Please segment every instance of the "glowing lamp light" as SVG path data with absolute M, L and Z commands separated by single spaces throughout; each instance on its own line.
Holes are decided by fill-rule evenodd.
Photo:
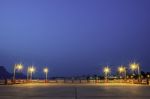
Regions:
M 120 73 L 125 72 L 125 67 L 121 66 L 117 68 L 119 69 L 118 70 Z
M 48 68 L 44 68 L 43 71 L 46 73 L 48 73 Z
M 21 64 L 15 64 L 14 69 L 13 80 L 15 84 L 15 82 L 16 70 L 18 70 L 18 71 L 23 69 L 23 65 Z
M 35 68 L 32 66 L 33 67 L 29 67 L 28 70 L 28 71 L 32 73 L 35 72 Z
M 105 67 L 104 69 L 104 73 L 109 73 L 110 72 L 110 68 L 109 67 Z
M 43 70 L 45 74 L 45 81 L 47 84 L 48 72 L 48 68 L 44 68 Z
M 133 71 L 137 69 L 139 66 L 139 64 L 138 64 L 134 62 L 135 63 L 131 63 L 130 66 L 131 70 L 133 70 Z
M 131 62 L 130 67 L 133 72 L 136 70 L 138 71 L 138 81 L 142 80 L 141 79 L 140 69 L 140 65 L 139 64 L 134 62 L 135 63 L 132 63 Z
M 105 67 L 103 71 L 104 71 L 105 75 L 105 79 L 107 83 L 108 80 L 108 73 L 110 72 L 110 68 L 108 66 L 106 67 Z
M 16 67 L 17 70 L 22 70 L 23 69 L 23 65 L 21 64 L 17 64 Z
M 27 76 L 29 72 L 30 74 L 30 79 L 32 82 L 32 73 L 36 72 L 35 71 L 35 69 L 32 65 L 31 67 L 28 67 Z M 27 78 L 28 80 L 28 75 Z

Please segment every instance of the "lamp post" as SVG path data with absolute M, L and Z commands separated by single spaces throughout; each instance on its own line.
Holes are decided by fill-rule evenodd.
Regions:
M 48 68 L 44 68 L 43 71 L 45 74 L 46 78 L 45 79 L 46 84 L 47 82 L 47 78 L 48 72 Z
M 30 79 L 32 82 L 32 75 L 35 71 L 35 68 L 32 66 L 28 68 L 28 73 L 30 73 Z
M 27 70 L 27 82 L 29 79 L 30 67 L 28 67 Z
M 13 80 L 14 84 L 15 82 L 16 70 L 18 70 L 18 71 L 23 69 L 23 65 L 21 64 L 15 64 L 14 69 Z
M 108 80 L 108 74 L 110 73 L 110 69 L 107 65 L 107 67 L 105 67 L 103 71 L 104 71 L 106 83 Z
M 139 64 L 134 62 L 135 63 L 131 63 L 130 65 L 130 69 L 134 72 L 136 69 L 138 72 L 138 78 L 139 82 L 141 78 L 140 77 L 140 68 Z
M 121 73 L 124 73 L 125 77 L 125 80 L 127 75 L 126 74 L 126 68 L 124 66 L 120 66 L 119 68 L 118 66 L 118 70 L 121 76 Z

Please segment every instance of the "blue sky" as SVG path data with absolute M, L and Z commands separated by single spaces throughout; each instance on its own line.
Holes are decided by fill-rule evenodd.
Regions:
M 50 74 L 48 75 L 55 76 L 82 75 L 85 74 L 98 74 L 102 72 L 102 68 L 106 65 L 110 65 L 115 70 L 117 66 L 122 64 L 128 66 L 129 62 L 136 61 L 140 63 L 143 70 L 150 71 L 149 63 L 150 57 L 150 45 L 149 41 L 150 37 L 150 1 L 148 0 L 12 0 L 0 0 L 0 64 L 6 67 L 10 71 L 12 71 L 13 65 L 16 63 L 22 62 L 25 66 L 25 69 L 29 65 L 35 65 L 37 69 L 36 75 L 42 75 L 42 68 L 47 65 L 50 69 Z

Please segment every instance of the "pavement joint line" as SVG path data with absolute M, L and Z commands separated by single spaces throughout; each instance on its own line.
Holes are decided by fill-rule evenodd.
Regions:
M 75 87 L 75 99 L 78 99 L 77 87 Z

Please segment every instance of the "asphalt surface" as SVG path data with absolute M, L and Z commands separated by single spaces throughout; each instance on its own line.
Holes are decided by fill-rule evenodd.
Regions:
M 98 84 L 94 85 L 90 84 L 52 84 L 20 84 L 16 85 L 0 85 L 0 99 L 150 99 L 150 86 L 126 84 Z

